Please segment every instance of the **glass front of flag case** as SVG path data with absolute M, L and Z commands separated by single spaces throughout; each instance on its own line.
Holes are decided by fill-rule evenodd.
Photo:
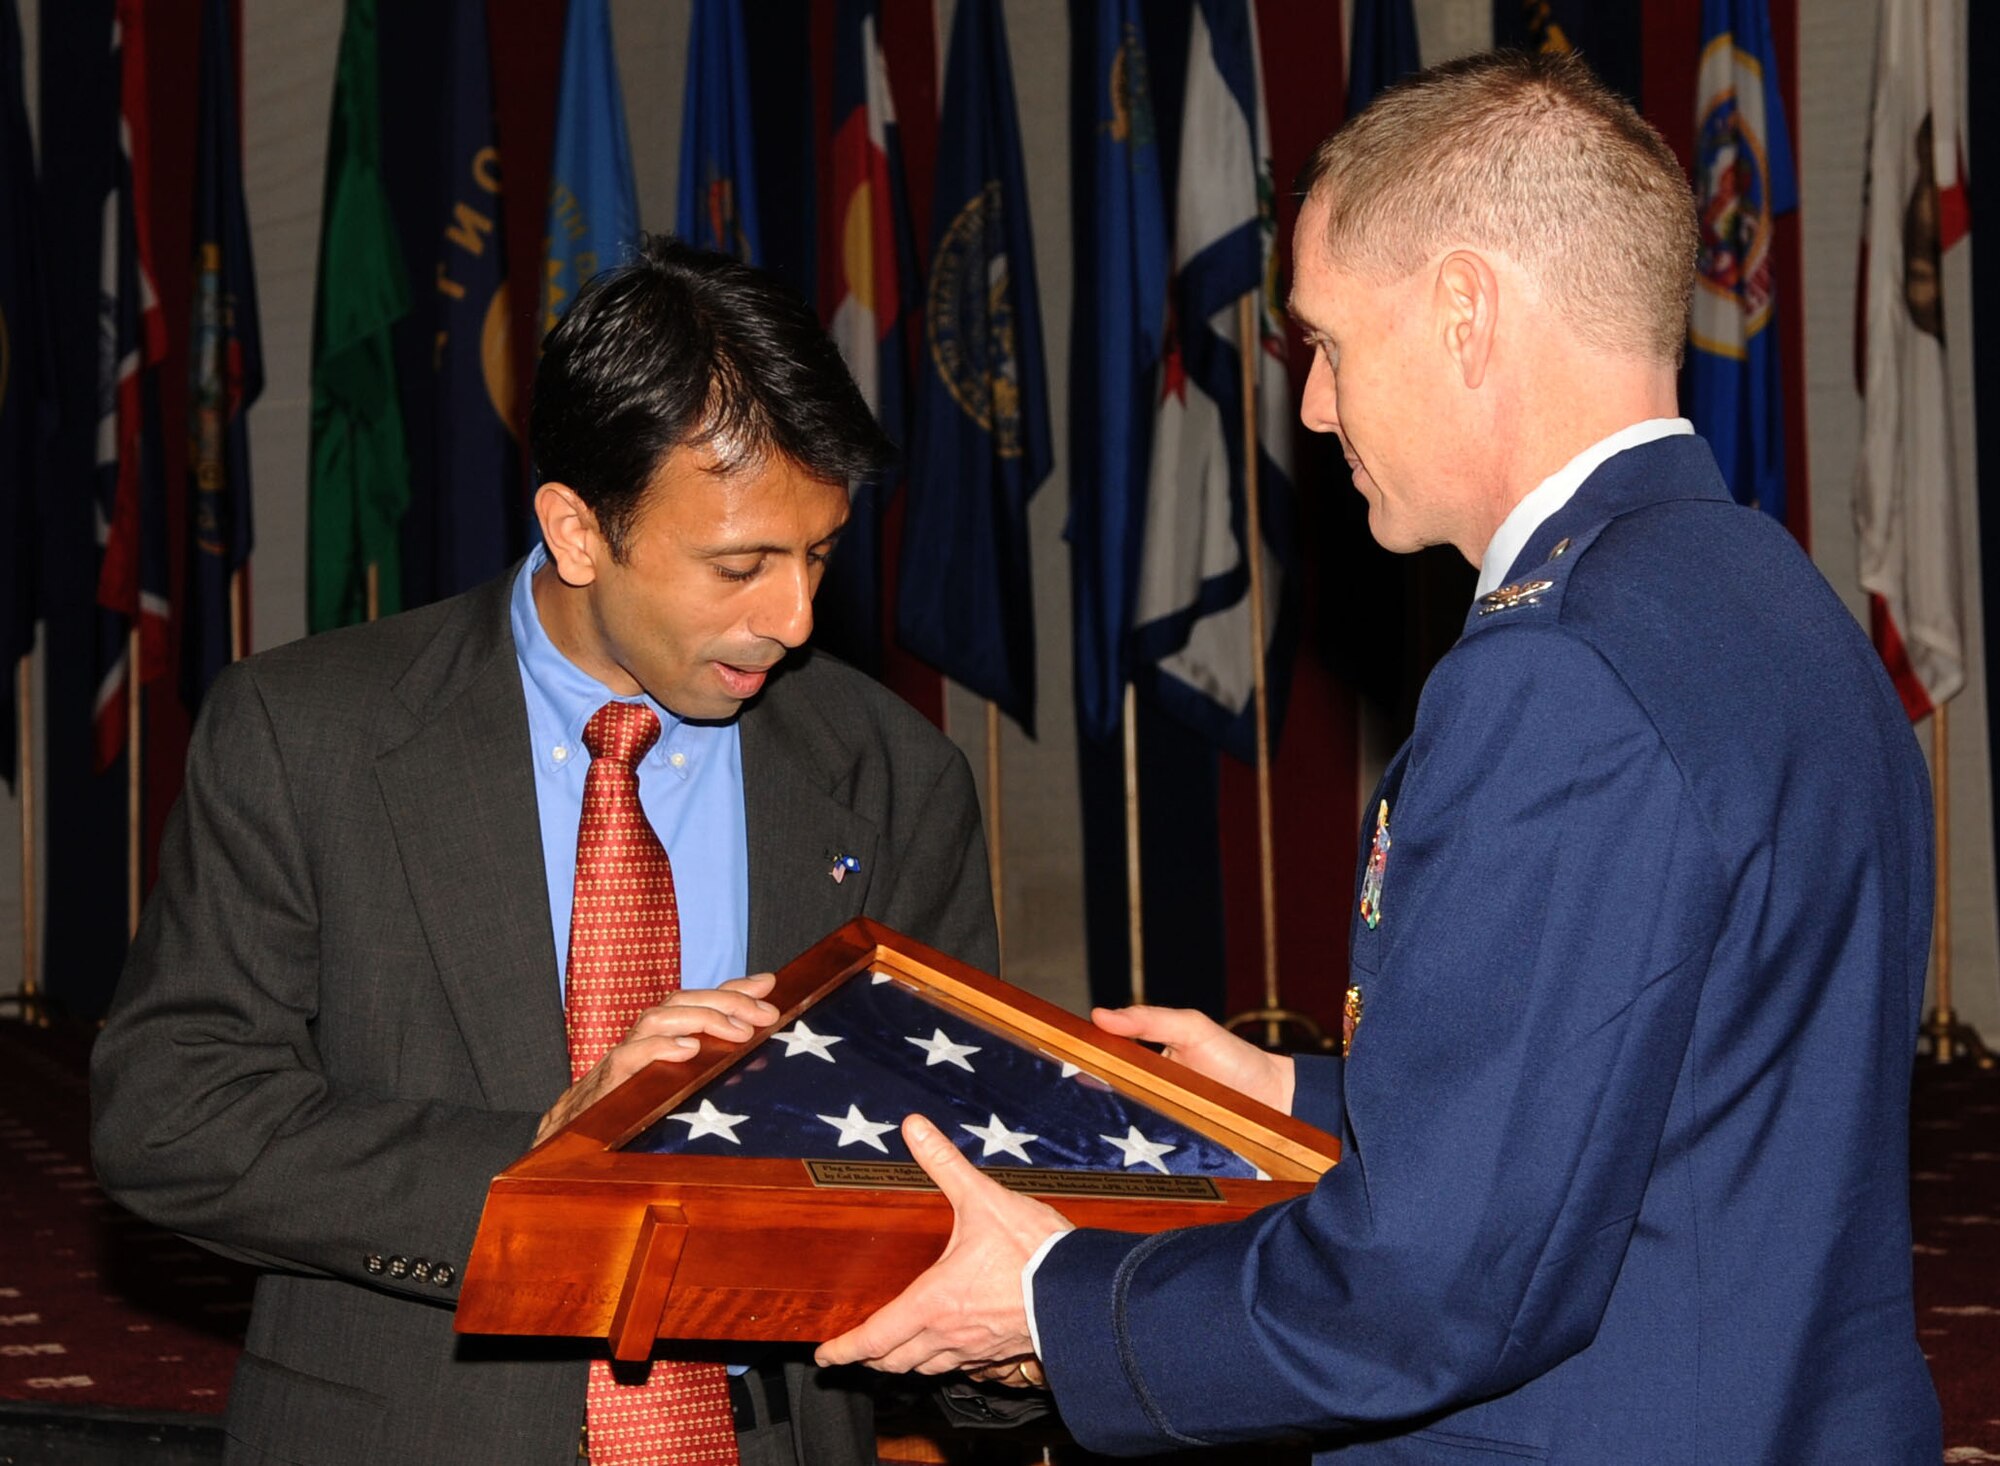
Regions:
M 1272 1202 L 1303 1194 L 1338 1157 L 1336 1140 L 865 919 L 841 928 L 780 972 L 773 996 L 782 1020 L 749 1046 L 707 1041 L 689 1064 L 655 1064 L 495 1178 L 464 1280 L 456 1324 L 460 1332 L 606 1337 L 619 1358 L 645 1358 L 657 1340 L 822 1340 L 865 1318 L 936 1258 L 951 1230 L 951 1208 L 910 1158 L 898 1129 L 905 1114 L 924 1113 L 1001 1184 L 1042 1197 L 1079 1225 L 1142 1231 L 1236 1219 Z

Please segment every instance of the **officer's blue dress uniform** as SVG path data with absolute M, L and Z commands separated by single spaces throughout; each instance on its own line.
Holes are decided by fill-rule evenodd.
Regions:
M 1487 1458 L 1595 1466 L 1938 1462 L 1938 1404 L 1915 1338 L 1907 1193 L 1907 1094 L 1926 963 L 1933 877 L 1928 776 L 1901 706 L 1855 621 L 1779 525 L 1730 502 L 1704 442 L 1678 436 L 1614 456 L 1530 538 L 1501 591 L 1483 599 L 1425 687 L 1414 730 L 1367 809 L 1368 836 L 1386 800 L 1389 835 L 1377 926 L 1354 922 L 1351 975 L 1363 1007 L 1349 1060 L 1300 1060 L 1296 1113 L 1345 1137 L 1345 1159 L 1308 1197 L 1236 1223 L 1150 1237 L 1079 1231 L 1052 1249 L 1033 1284 L 1042 1355 L 1068 1424 L 1088 1448 L 1125 1453 L 1301 1434 L 1339 1463 L 1462 1463 Z

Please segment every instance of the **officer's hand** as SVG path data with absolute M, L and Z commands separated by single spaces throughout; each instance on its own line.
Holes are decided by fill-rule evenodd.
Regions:
M 858 1362 L 885 1372 L 931 1374 L 960 1369 L 1015 1384 L 1042 1383 L 1026 1318 L 1020 1275 L 1027 1261 L 1052 1233 L 1070 1230 L 1072 1224 L 1044 1203 L 1005 1189 L 984 1174 L 927 1119 L 913 1114 L 903 1122 L 902 1133 L 911 1153 L 954 1206 L 954 1230 L 940 1258 L 897 1297 L 856 1328 L 819 1346 L 814 1359 L 822 1367 Z
M 1234 1035 L 1199 1011 L 1138 1005 L 1119 1009 L 1094 1008 L 1090 1017 L 1097 1026 L 1117 1035 L 1163 1046 L 1165 1056 L 1285 1114 L 1292 1112 L 1296 1069 L 1290 1056 L 1271 1054 Z
M 699 1053 L 698 1034 L 738 1043 L 747 1042 L 759 1029 L 776 1024 L 781 1011 L 764 999 L 775 986 L 775 976 L 765 973 L 728 981 L 713 989 L 682 989 L 640 1015 L 624 1037 L 580 1080 L 569 1088 L 542 1118 L 536 1136 L 537 1144 L 641 1069 L 658 1060 L 681 1062 Z

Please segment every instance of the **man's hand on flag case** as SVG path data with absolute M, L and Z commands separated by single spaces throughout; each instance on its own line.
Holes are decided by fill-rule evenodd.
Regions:
M 1028 1368 L 1033 1352 L 1022 1293 L 1021 1274 L 1027 1261 L 1050 1235 L 1071 1229 L 1071 1223 L 1043 1202 L 1006 1190 L 984 1175 L 940 1130 L 919 1114 L 905 1119 L 901 1133 L 912 1155 L 955 1208 L 954 1230 L 940 1258 L 897 1297 L 858 1327 L 821 1345 L 814 1358 L 823 1367 L 859 1362 L 884 1372 L 933 1374 L 963 1369 L 1008 1382 L 1039 1382 L 1039 1367 Z
M 684 1062 L 700 1053 L 699 1036 L 704 1034 L 732 1043 L 746 1043 L 761 1029 L 776 1024 L 781 1011 L 765 1000 L 775 985 L 775 976 L 767 972 L 730 980 L 714 988 L 677 990 L 661 1003 L 644 1011 L 624 1036 L 583 1078 L 566 1090 L 540 1121 L 535 1144 L 541 1143 L 606 1094 L 655 1061 Z
M 1119 1036 L 1162 1046 L 1164 1056 L 1284 1114 L 1292 1111 L 1296 1069 L 1290 1056 L 1267 1053 L 1242 1039 L 1196 1010 L 1137 1005 L 1118 1009 L 1094 1008 L 1090 1016 L 1097 1026 Z

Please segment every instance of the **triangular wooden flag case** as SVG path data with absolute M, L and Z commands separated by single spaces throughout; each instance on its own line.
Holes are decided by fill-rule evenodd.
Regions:
M 455 1326 L 462 1333 L 606 1338 L 618 1359 L 647 1358 L 657 1339 L 822 1341 L 862 1321 L 937 1258 L 952 1228 L 952 1208 L 908 1158 L 894 1127 L 911 1108 L 927 1114 L 1005 1185 L 1040 1196 L 1078 1225 L 1142 1232 L 1242 1218 L 1258 1208 L 1305 1193 L 1338 1158 L 1337 1140 L 880 925 L 858 919 L 830 935 L 776 974 L 780 1022 L 747 1046 L 706 1039 L 693 1061 L 652 1064 L 507 1169 L 492 1184 L 462 1285 Z

